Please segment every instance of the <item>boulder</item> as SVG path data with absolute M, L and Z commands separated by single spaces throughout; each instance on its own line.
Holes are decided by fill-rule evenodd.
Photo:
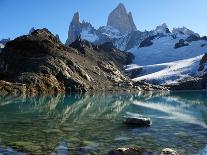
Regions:
M 165 148 L 165 150 L 164 148 L 160 154 L 161 155 L 178 155 L 178 153 L 174 150 L 169 148 Z
M 127 125 L 131 125 L 141 127 L 147 127 L 151 126 L 152 122 L 150 118 L 138 117 L 127 117 L 123 123 Z

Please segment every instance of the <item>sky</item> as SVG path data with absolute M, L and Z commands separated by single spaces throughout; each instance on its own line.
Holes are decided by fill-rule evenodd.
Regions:
M 70 22 L 75 12 L 79 11 L 81 19 L 90 22 L 95 28 L 106 25 L 108 15 L 120 2 L 124 4 L 127 10 L 132 12 L 134 20 L 138 30 L 144 31 L 145 30 L 151 30 L 156 28 L 156 26 L 166 23 L 171 30 L 174 27 L 180 27 L 185 26 L 202 35 L 207 35 L 207 0 L 0 0 L 0 39 L 5 38 L 9 38 L 13 39 L 21 35 L 27 34 L 32 27 L 39 28 L 47 28 L 54 34 L 58 34 L 63 43 L 66 41 Z

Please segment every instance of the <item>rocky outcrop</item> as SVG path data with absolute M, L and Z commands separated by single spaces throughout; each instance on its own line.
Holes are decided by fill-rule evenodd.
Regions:
M 118 30 L 122 33 L 124 34 L 128 33 L 132 31 L 136 31 L 137 30 L 133 20 L 131 12 L 127 13 L 125 6 L 121 3 L 109 14 L 107 24 L 107 26 L 110 26 Z
M 96 33 L 94 28 L 92 27 L 90 23 L 84 21 L 80 21 L 80 16 L 79 12 L 76 12 L 74 15 L 69 27 L 68 36 L 68 38 L 66 42 L 66 46 L 67 44 L 68 46 L 77 39 L 78 36 L 81 36 L 81 34 L 84 30 L 85 31 L 88 33 L 93 34 L 93 33 L 95 34 Z
M 108 43 L 104 45 L 98 46 L 82 40 L 79 38 L 69 47 L 64 46 L 59 40 L 59 39 L 52 34 L 46 29 L 42 29 L 40 30 L 36 30 L 29 35 L 22 36 L 12 41 L 8 42 L 0 55 L 0 91 L 5 92 L 5 94 L 9 94 L 13 93 L 18 94 L 34 95 L 41 94 L 51 94 L 63 92 L 82 92 L 98 90 L 119 90 L 119 83 L 130 83 L 129 78 L 124 75 L 121 70 L 122 66 L 132 62 L 133 55 L 116 49 L 112 44 Z M 125 85 L 125 89 L 128 89 L 127 85 Z
M 206 85 L 207 87 L 206 82 L 207 84 L 207 79 L 203 78 L 206 76 L 207 76 L 206 74 L 205 76 L 201 77 L 191 77 L 184 80 L 182 80 L 175 84 L 167 85 L 167 87 L 171 90 L 202 90 L 207 88 Z
M 206 73 L 207 65 L 207 54 L 205 54 L 202 58 L 200 62 L 198 71 L 203 72 L 202 75 L 205 71 Z
M 140 48 L 145 47 L 151 46 L 153 44 L 152 40 L 156 38 L 156 36 L 151 36 L 149 37 L 148 37 L 141 42 L 139 46 Z
M 177 49 L 175 48 L 179 48 L 190 45 L 184 41 L 186 40 L 182 39 L 180 39 L 178 43 L 176 43 L 174 48 Z

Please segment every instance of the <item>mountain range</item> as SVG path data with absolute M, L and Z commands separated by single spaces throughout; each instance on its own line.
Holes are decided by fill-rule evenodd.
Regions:
M 106 26 L 102 26 L 96 29 L 88 22 L 80 20 L 80 12 L 75 13 L 69 27 L 68 38 L 65 45 L 69 46 L 79 36 L 84 40 L 86 40 L 94 44 L 99 45 L 107 42 L 111 42 L 115 47 L 123 51 L 127 51 L 132 53 L 135 57 L 133 63 L 133 67 L 130 65 L 128 69 L 136 69 L 140 68 L 143 70 L 137 74 L 137 78 L 132 79 L 134 80 L 145 80 L 152 83 L 157 84 L 168 84 L 176 81 L 181 80 L 189 76 L 197 76 L 198 72 L 197 71 L 199 67 L 199 62 L 205 52 L 207 52 L 207 36 L 202 36 L 185 27 L 169 29 L 166 23 L 156 27 L 154 30 L 148 31 L 139 31 L 134 23 L 132 13 L 127 11 L 124 5 L 121 3 L 109 14 L 108 19 Z M 171 70 L 166 69 L 173 66 L 176 64 L 178 65 Z M 177 61 L 182 61 L 178 64 Z M 176 70 L 177 74 L 174 74 Z M 150 73 L 150 77 L 145 75 L 149 75 Z
M 68 38 L 65 44 L 61 43 L 58 35 L 54 35 L 46 29 L 37 29 L 31 28 L 28 34 L 19 37 L 13 40 L 7 39 L 0 40 L 0 91 L 4 94 L 22 94 L 31 95 L 46 94 L 62 92 L 110 91 L 127 91 L 134 92 L 142 90 L 198 90 L 207 88 L 207 54 L 204 53 L 207 51 L 207 36 L 202 36 L 184 27 L 171 30 L 168 28 L 167 24 L 163 24 L 150 31 L 139 31 L 134 23 L 132 13 L 127 11 L 123 4 L 120 3 L 109 15 L 106 26 L 95 29 L 89 22 L 81 21 L 79 12 L 75 13 L 69 27 Z

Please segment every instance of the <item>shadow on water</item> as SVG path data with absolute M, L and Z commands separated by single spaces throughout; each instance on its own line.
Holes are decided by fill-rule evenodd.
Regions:
M 57 154 L 61 151 L 66 153 L 79 154 L 89 153 L 98 154 L 102 154 L 107 152 L 113 148 L 127 146 L 133 147 L 134 146 L 142 147 L 155 152 L 159 152 L 162 148 L 169 147 L 174 148 L 182 154 L 194 154 L 199 152 L 207 143 L 207 97 L 206 92 L 197 91 L 193 92 L 167 92 L 147 93 L 141 92 L 138 94 L 112 94 L 106 93 L 99 94 L 69 95 L 65 95 L 30 97 L 0 97 L 0 153 L 8 151 L 7 147 L 11 147 L 15 150 L 25 152 L 31 152 L 34 154 Z M 150 128 L 133 128 L 122 125 L 123 117 L 127 115 L 134 116 L 143 115 L 152 119 L 153 123 Z

